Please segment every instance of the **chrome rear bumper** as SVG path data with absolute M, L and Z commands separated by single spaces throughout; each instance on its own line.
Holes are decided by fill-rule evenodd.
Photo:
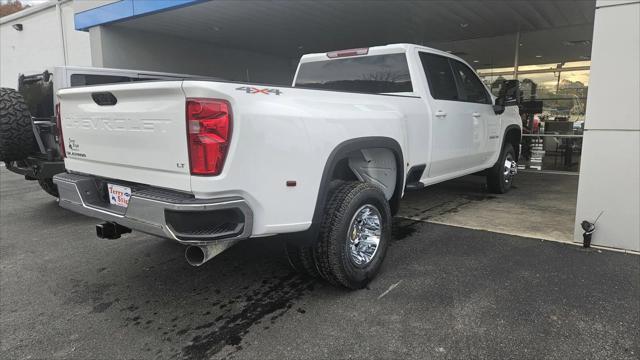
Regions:
M 57 185 L 60 196 L 59 206 L 78 213 L 103 220 L 116 223 L 126 227 L 146 233 L 175 240 L 181 243 L 192 245 L 205 245 L 218 240 L 246 239 L 251 235 L 253 214 L 245 200 L 239 197 L 229 197 L 213 199 L 195 199 L 190 195 L 172 191 L 109 180 L 108 182 L 131 187 L 132 193 L 127 208 L 113 205 L 105 198 L 103 190 L 107 180 L 84 175 L 64 173 L 54 176 L 53 181 Z

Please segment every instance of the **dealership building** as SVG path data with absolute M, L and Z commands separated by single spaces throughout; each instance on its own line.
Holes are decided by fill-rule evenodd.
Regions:
M 582 242 L 581 222 L 598 220 L 593 237 L 593 245 L 626 251 L 640 252 L 640 0 L 534 1 L 255 1 L 150 0 L 55 0 L 0 19 L 1 61 L 1 86 L 16 87 L 18 73 L 38 72 L 55 65 L 93 66 L 203 75 L 234 81 L 290 85 L 299 59 L 302 54 L 398 43 L 422 44 L 455 54 L 471 64 L 493 92 L 502 80 L 517 79 L 521 81 L 523 98 L 538 108 L 525 116 L 520 167 L 522 171 L 578 177 L 578 187 L 574 188 L 575 220 L 569 224 L 573 237 L 564 241 Z

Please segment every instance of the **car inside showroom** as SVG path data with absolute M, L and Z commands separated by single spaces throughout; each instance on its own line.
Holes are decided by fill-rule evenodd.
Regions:
M 637 359 L 640 349 L 640 0 L 440 0 L 428 1 L 246 0 L 3 0 L 0 4 L 0 158 L 0 237 L 2 358 L 312 358 L 558 358 Z

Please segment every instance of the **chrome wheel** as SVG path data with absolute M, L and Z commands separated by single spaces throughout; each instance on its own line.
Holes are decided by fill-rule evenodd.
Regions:
M 350 223 L 348 233 L 349 254 L 352 262 L 357 266 L 364 266 L 371 262 L 375 255 L 378 249 L 381 237 L 381 215 L 377 208 L 371 205 L 364 205 L 357 210 Z
M 513 156 L 511 153 L 507 153 L 504 164 L 503 173 L 504 182 L 506 183 L 510 183 L 515 175 L 517 174 L 517 165 L 513 158 Z

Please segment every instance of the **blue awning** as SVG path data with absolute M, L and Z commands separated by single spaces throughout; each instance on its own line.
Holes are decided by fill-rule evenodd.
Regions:
M 89 28 L 114 22 L 164 11 L 180 7 L 192 5 L 207 0 L 120 0 L 118 1 L 77 13 L 74 19 L 76 30 L 88 31 Z

